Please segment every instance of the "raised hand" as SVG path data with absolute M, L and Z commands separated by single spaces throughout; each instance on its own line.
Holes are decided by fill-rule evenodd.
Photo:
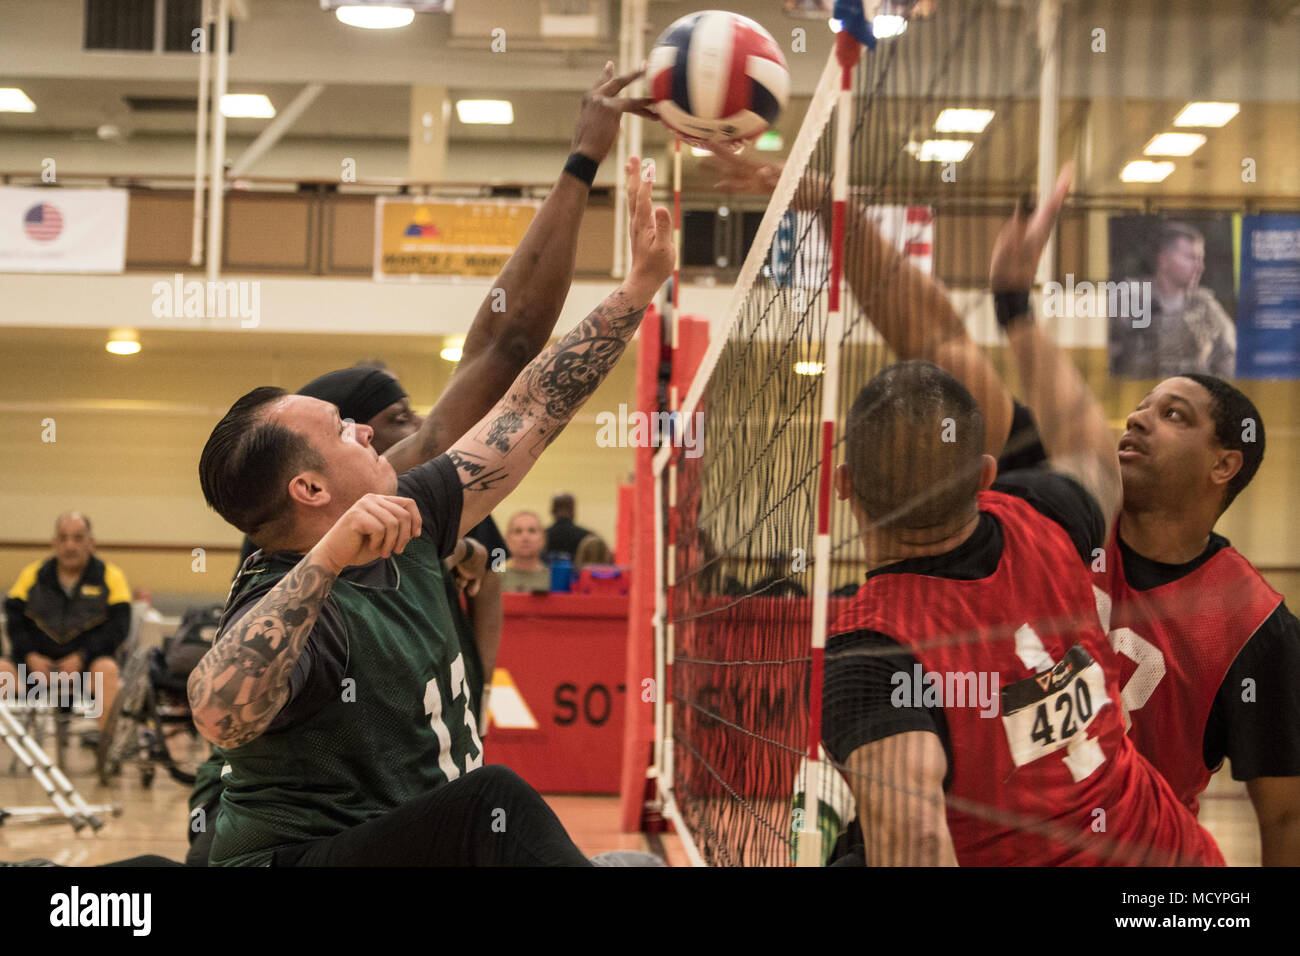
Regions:
M 712 147 L 711 155 L 702 160 L 702 167 L 719 176 L 714 188 L 723 192 L 772 194 L 782 171 L 782 165 L 761 162 L 740 154 L 727 152 L 721 148 Z
M 571 151 L 580 153 L 599 163 L 606 157 L 617 138 L 622 115 L 626 112 L 657 120 L 657 116 L 649 108 L 652 101 L 648 98 L 620 98 L 616 95 L 645 72 L 642 68 L 616 77 L 611 60 L 605 66 L 595 83 L 583 98 L 579 117 L 573 136 Z
M 1073 164 L 1067 163 L 1063 168 L 1050 198 L 1035 210 L 1031 201 L 1023 200 L 1019 203 L 1011 219 L 1004 224 L 995 241 L 990 270 L 990 283 L 993 292 L 1028 290 L 1033 285 L 1039 261 L 1071 185 Z
M 465 537 L 460 539 L 455 552 L 444 560 L 444 566 L 451 573 L 456 586 L 472 597 L 476 595 L 487 572 L 488 552 L 481 543 L 472 538 Z
M 402 552 L 410 540 L 421 533 L 422 521 L 415 502 L 410 498 L 370 493 L 364 496 L 343 514 L 312 549 L 311 553 L 317 557 L 336 575 L 348 566 L 358 566 Z
M 630 215 L 631 266 L 623 287 L 636 299 L 644 298 L 647 303 L 659 288 L 672 274 L 675 262 L 671 217 L 666 207 L 652 208 L 651 193 L 654 182 L 654 166 L 649 164 L 643 172 L 639 157 L 631 156 L 625 167 L 627 202 Z

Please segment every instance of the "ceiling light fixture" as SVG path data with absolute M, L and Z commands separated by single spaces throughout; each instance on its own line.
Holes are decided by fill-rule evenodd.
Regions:
M 21 88 L 0 88 L 0 112 L 7 112 L 30 113 L 36 111 L 36 105 Z
M 899 36 L 907 30 L 907 19 L 903 16 L 891 14 L 881 14 L 872 18 L 872 31 L 876 39 L 884 39 Z
M 1157 135 L 1149 141 L 1144 149 L 1144 154 L 1150 156 L 1189 156 L 1208 141 L 1205 135 L 1197 133 L 1176 133 L 1166 132 Z
M 510 101 L 502 100 L 467 100 L 457 100 L 456 107 L 457 117 L 462 124 L 511 125 L 514 120 L 513 109 Z
M 995 110 L 979 108 L 947 108 L 942 110 L 935 122 L 934 128 L 936 132 L 951 133 L 968 133 L 977 134 L 982 132 L 995 116 Z
M 1151 183 L 1163 182 L 1174 170 L 1175 164 L 1170 161 L 1162 161 L 1156 162 L 1144 160 L 1136 160 L 1128 163 L 1119 174 L 1122 182 Z
M 277 113 L 266 94 L 232 94 L 228 93 L 223 95 L 221 99 L 221 113 L 228 118 L 273 118 Z
M 107 352 L 117 355 L 131 355 L 141 352 L 141 347 L 137 333 L 132 329 L 115 329 L 110 333 L 110 337 L 105 346 Z
M 964 140 L 926 140 L 922 142 L 917 156 L 918 160 L 924 162 L 960 162 L 965 159 L 974 145 L 972 141 Z
M 444 346 L 440 351 L 440 356 L 443 360 L 454 363 L 459 362 L 463 355 L 464 337 L 456 337 L 447 339 Z
M 336 9 L 336 18 L 345 25 L 366 29 L 393 29 L 407 26 L 414 20 L 414 9 L 389 6 L 343 6 Z
M 1178 114 L 1172 124 L 1177 127 L 1224 127 L 1239 111 L 1240 103 L 1230 102 L 1196 101 L 1188 103 Z

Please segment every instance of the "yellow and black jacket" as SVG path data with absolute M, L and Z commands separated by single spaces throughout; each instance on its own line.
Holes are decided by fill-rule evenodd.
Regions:
M 35 652 L 52 659 L 59 659 L 75 652 L 82 653 L 86 665 L 98 657 L 111 656 L 127 636 L 131 612 L 131 597 L 125 576 L 120 569 L 91 555 L 80 580 L 69 596 L 58 582 L 56 558 L 32 563 L 24 569 L 9 593 L 5 605 L 11 657 L 16 664 L 23 662 L 27 654 Z

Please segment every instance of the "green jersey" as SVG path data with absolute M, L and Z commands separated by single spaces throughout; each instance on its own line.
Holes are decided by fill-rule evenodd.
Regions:
M 476 729 L 465 658 L 447 601 L 441 558 L 453 548 L 459 520 L 460 490 L 454 470 L 443 456 L 402 476 L 398 491 L 416 499 L 425 521 L 422 537 L 411 540 L 403 553 L 362 568 L 348 568 L 336 581 L 320 619 L 345 636 L 346 660 L 337 687 L 319 687 L 321 669 L 312 670 L 312 708 L 286 723 L 278 720 L 262 735 L 239 748 L 223 749 L 222 798 L 215 826 L 211 865 L 270 865 L 275 848 L 331 836 L 375 818 L 483 764 L 483 748 Z M 231 591 L 231 607 L 252 590 L 262 595 L 296 565 L 301 556 L 283 553 L 268 555 L 241 576 Z M 306 686 L 297 696 L 308 697 Z

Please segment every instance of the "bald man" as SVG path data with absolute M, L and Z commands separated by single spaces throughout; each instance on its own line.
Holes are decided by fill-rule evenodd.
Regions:
M 505 570 L 499 574 L 501 590 L 509 592 L 550 591 L 550 568 L 542 559 L 542 552 L 546 539 L 538 513 L 528 510 L 523 510 L 512 515 L 507 525 L 506 540 L 510 555 L 510 560 Z
M 92 673 L 92 688 L 101 688 L 99 722 L 101 732 L 117 693 L 118 670 L 114 655 L 129 631 L 132 595 L 122 570 L 95 557 L 90 519 L 73 510 L 57 517 L 52 542 L 54 556 L 26 566 L 9 592 L 5 606 L 12 664 L 25 666 L 28 675 L 40 674 L 48 681 L 51 675 Z

